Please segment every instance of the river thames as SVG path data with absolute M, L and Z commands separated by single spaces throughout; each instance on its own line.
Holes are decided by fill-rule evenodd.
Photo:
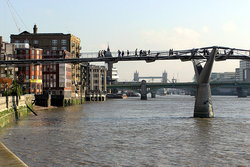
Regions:
M 111 100 L 104 102 L 86 103 L 82 105 L 59 108 L 39 112 L 37 117 L 31 114 L 27 117 L 16 124 L 7 127 L 0 130 L 0 139 L 5 145 L 25 162 L 29 167 L 47 167 L 56 166 L 75 167 L 79 166 L 98 167 L 102 166 L 109 167 L 125 167 L 136 166 L 140 167 L 191 166 L 249 166 L 250 162 L 250 98 L 243 98 L 219 96 L 213 97 L 213 103 L 215 118 L 209 119 L 204 119 L 192 118 L 194 106 L 194 97 L 188 96 L 175 96 L 158 97 L 154 99 L 148 98 L 148 101 L 142 101 L 138 98 L 134 98 Z

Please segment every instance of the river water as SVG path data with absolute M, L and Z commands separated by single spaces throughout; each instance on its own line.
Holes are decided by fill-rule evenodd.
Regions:
M 104 102 L 86 103 L 82 105 L 53 109 L 46 111 L 39 111 L 37 117 L 30 114 L 28 117 L 14 125 L 1 129 L 0 134 L 0 140 L 27 164 L 31 167 L 52 167 L 62 166 L 69 167 L 86 166 L 125 167 L 136 166 L 140 167 L 191 166 L 250 166 L 250 98 L 225 97 L 219 96 L 213 98 L 215 118 L 209 119 L 200 119 L 192 118 L 194 105 L 194 97 L 188 96 L 172 96 L 158 97 L 153 99 L 150 98 L 146 101 L 142 101 L 138 98 L 134 98 L 111 100 Z

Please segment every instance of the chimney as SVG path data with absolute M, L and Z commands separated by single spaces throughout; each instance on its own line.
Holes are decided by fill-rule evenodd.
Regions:
M 33 33 L 36 34 L 37 34 L 37 28 L 38 30 L 36 23 L 33 28 Z

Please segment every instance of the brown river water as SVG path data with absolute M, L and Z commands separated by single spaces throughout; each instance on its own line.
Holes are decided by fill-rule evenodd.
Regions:
M 29 167 L 76 167 L 81 166 L 92 167 L 156 167 L 179 166 L 224 166 L 250 166 L 250 98 L 243 98 L 219 96 L 213 97 L 213 102 L 215 118 L 209 119 L 202 119 L 192 118 L 194 106 L 194 97 L 188 96 L 168 96 L 162 97 L 158 96 L 154 99 L 149 98 L 147 101 L 142 101 L 138 98 L 134 98 L 111 100 L 104 102 L 87 103 L 80 105 L 53 109 L 46 111 L 39 111 L 37 117 L 31 114 L 27 117 L 17 123 L 0 130 L 0 139 L 5 145 L 25 162 Z

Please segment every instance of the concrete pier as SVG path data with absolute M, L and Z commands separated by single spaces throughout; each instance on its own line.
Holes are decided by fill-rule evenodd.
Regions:
M 0 167 L 28 167 L 24 162 L 8 149 L 4 144 L 0 142 Z
M 151 98 L 156 98 L 156 92 L 153 92 L 152 90 L 151 94 Z
M 199 61 L 193 60 L 194 67 L 197 81 L 198 85 L 197 89 L 197 93 L 195 101 L 194 116 L 194 117 L 205 118 L 209 118 L 214 117 L 213 109 L 212 104 L 211 95 L 210 80 L 210 76 L 212 69 L 213 64 L 215 59 L 215 57 L 217 54 L 217 49 L 215 48 L 213 48 L 209 56 L 209 58 L 203 68 L 200 63 Z
M 141 93 L 141 100 L 147 100 L 147 92 L 146 81 L 144 80 L 142 80 L 141 85 L 141 90 L 140 95 Z

